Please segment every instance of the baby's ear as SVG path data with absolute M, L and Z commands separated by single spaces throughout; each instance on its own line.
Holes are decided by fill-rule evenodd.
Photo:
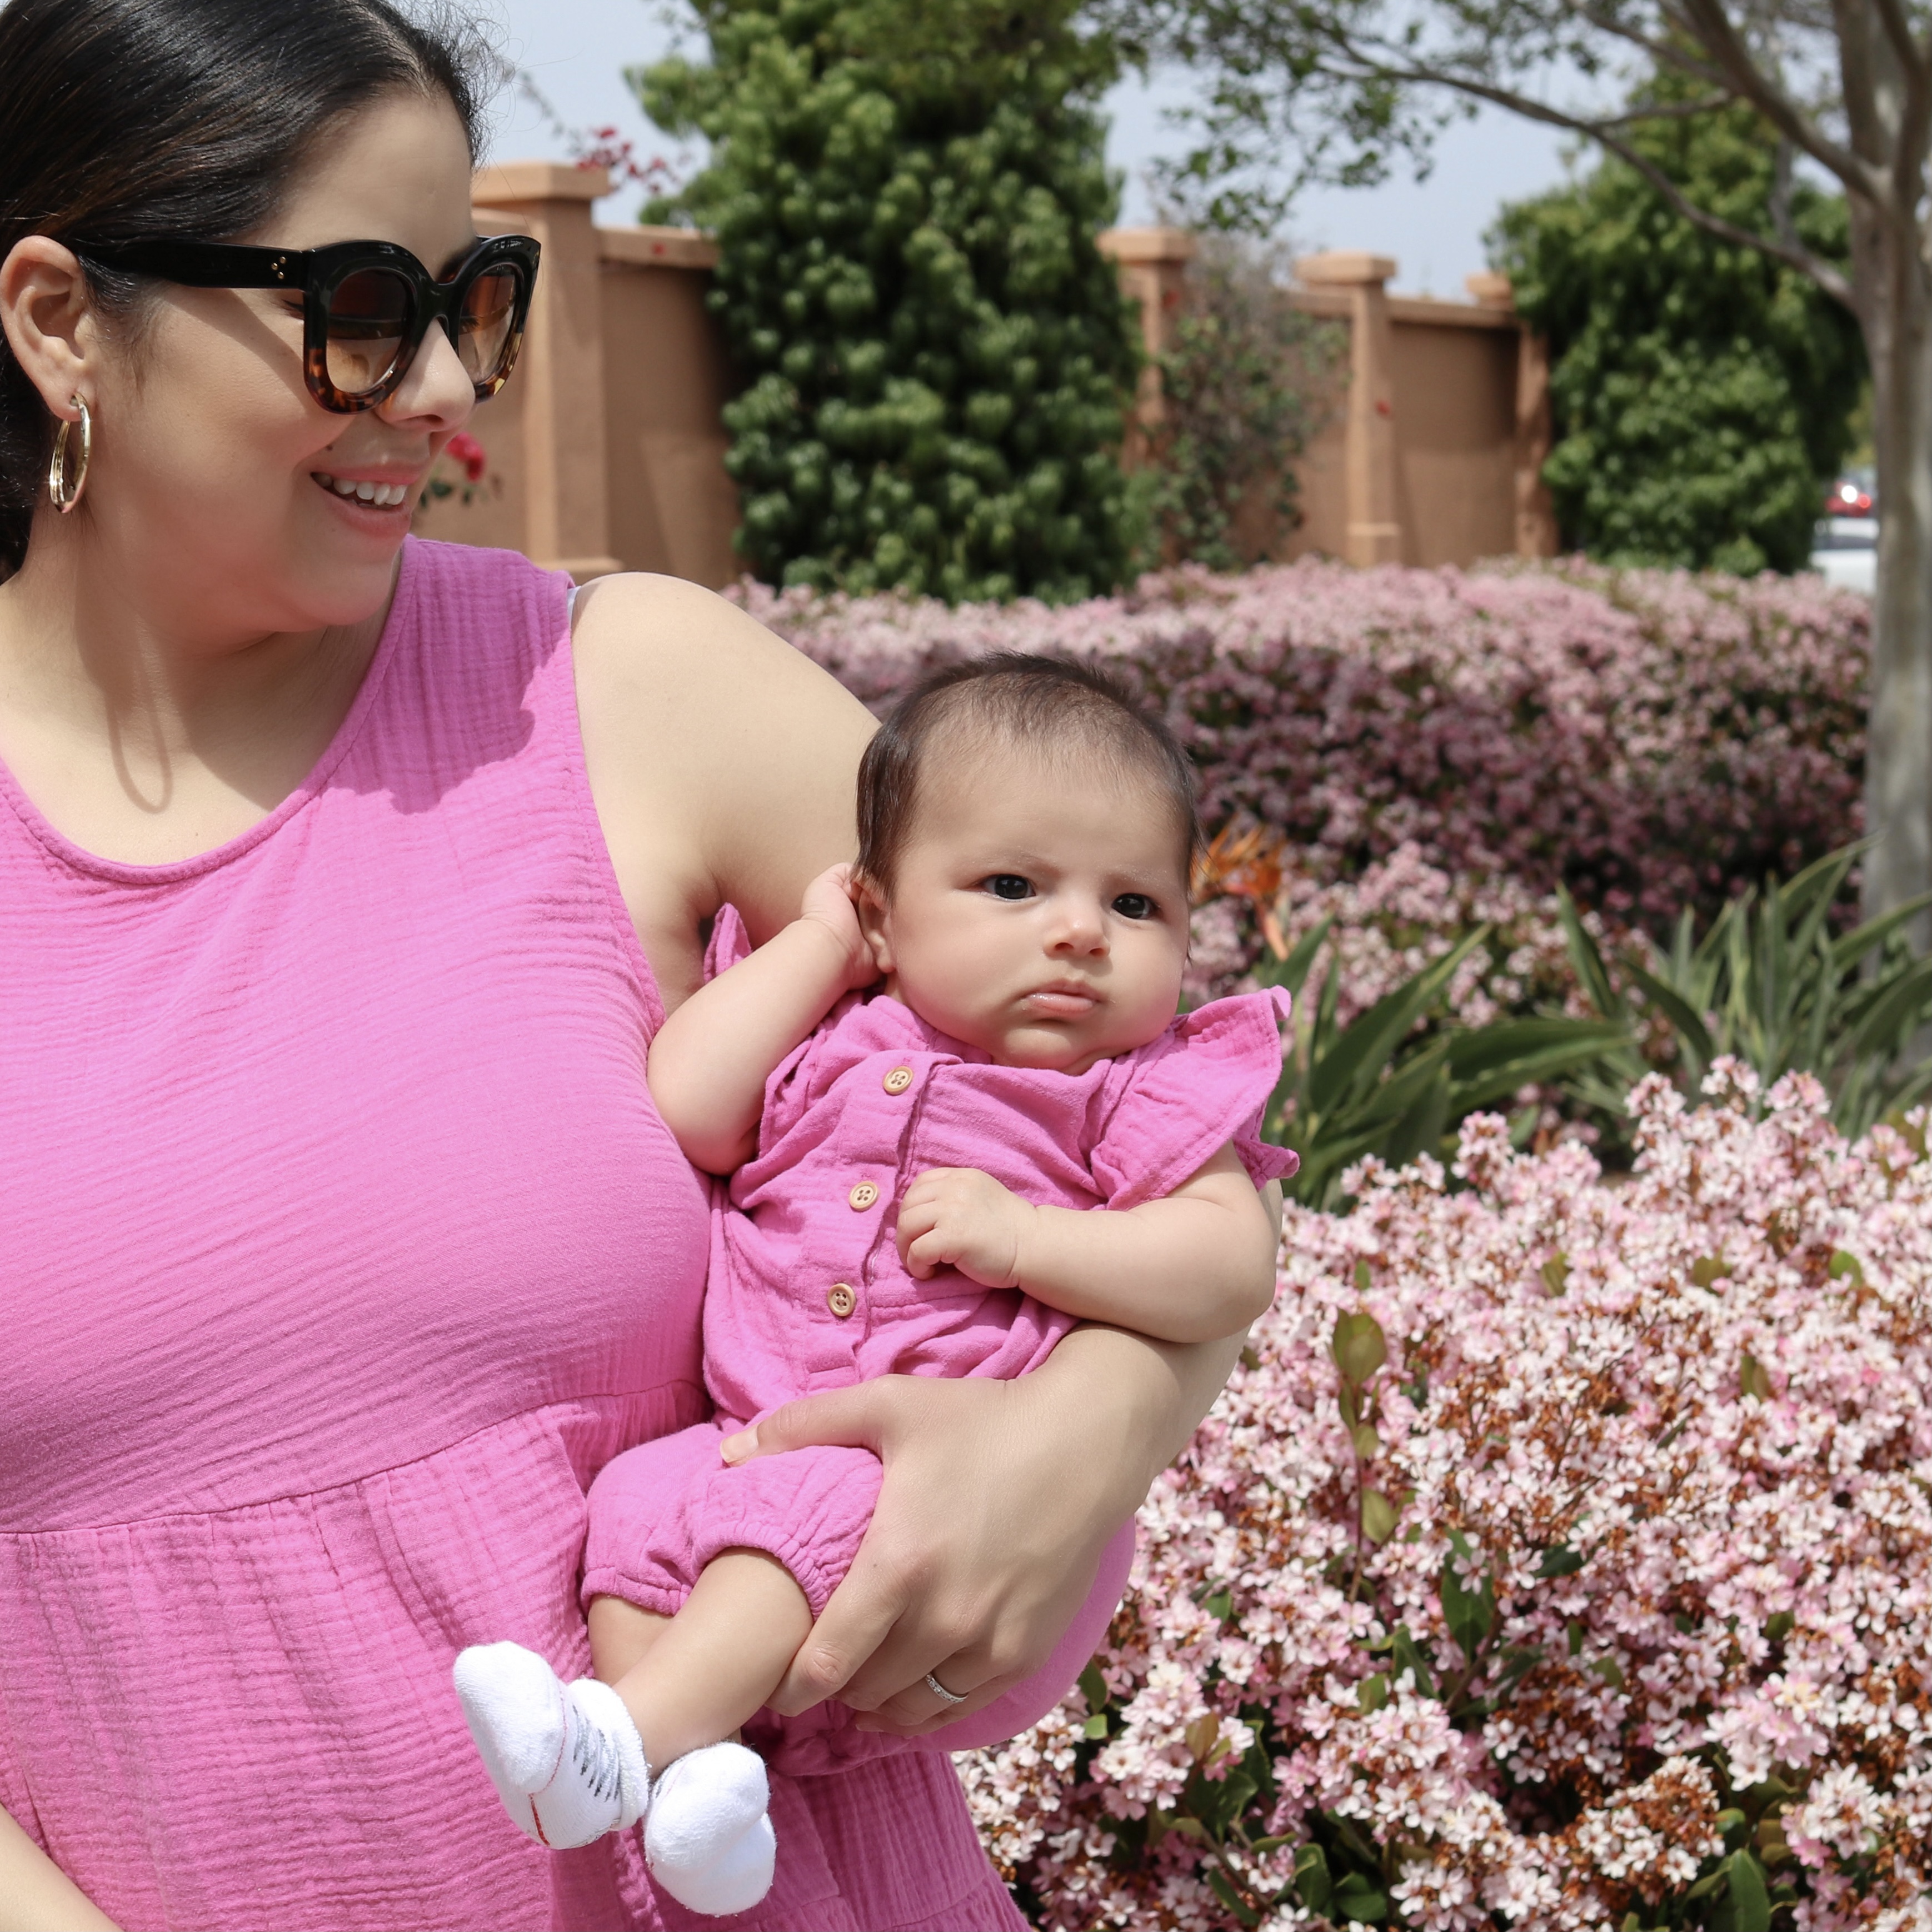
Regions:
M 888 933 L 889 910 L 883 889 L 856 867 L 852 875 L 851 888 L 857 919 L 880 974 L 890 975 L 894 969 Z

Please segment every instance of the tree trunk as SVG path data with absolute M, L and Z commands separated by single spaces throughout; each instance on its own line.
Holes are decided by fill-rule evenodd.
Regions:
M 1908 227 L 1882 216 L 1860 223 L 1854 198 L 1854 255 L 1862 255 L 1862 318 L 1872 374 L 1877 500 L 1880 523 L 1875 597 L 1865 786 L 1866 831 L 1877 841 L 1864 862 L 1864 911 L 1871 917 L 1932 888 L 1932 290 Z M 1927 910 L 1910 928 L 1915 951 L 1932 951 L 1932 910 Z

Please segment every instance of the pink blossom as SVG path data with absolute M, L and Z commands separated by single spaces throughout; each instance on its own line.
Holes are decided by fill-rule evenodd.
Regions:
M 1290 1210 L 1277 1299 L 1220 1402 L 1144 1507 L 1134 1584 L 1084 1692 L 1015 1744 L 960 1760 L 986 1842 L 1060 1932 L 1228 1926 L 1216 1884 L 1236 1884 L 1264 1924 L 1313 1923 L 1292 1885 L 1298 1852 L 1348 1826 L 1388 1861 L 1389 1902 L 1410 1925 L 1562 1932 L 1657 1916 L 1738 1844 L 1729 1808 L 1750 1804 L 1754 1844 L 1790 1848 L 1774 1867 L 1806 1932 L 1925 1927 L 1932 1848 L 1932 1178 L 1924 1111 L 1850 1144 L 1833 1130 L 1816 1082 L 1794 1077 L 1759 1095 L 1746 1069 L 1720 1065 L 1695 1106 L 1659 1076 L 1636 1090 L 1639 1164 L 1628 1186 L 1608 1189 L 1581 1147 L 1520 1156 L 1492 1117 L 1466 1123 L 1453 1178 L 1430 1162 L 1396 1173 L 1365 1162 L 1348 1216 Z M 1388 1360 L 1363 1387 L 1352 1428 L 1329 1345 L 1338 1317 L 1365 1309 L 1381 1327 Z M 1361 1508 L 1371 1489 L 1394 1510 L 1394 1531 L 1371 1540 Z M 1460 1604 L 1493 1606 L 1452 1636 L 1445 1576 Z M 1218 1793 L 1243 1798 L 1233 1821 L 1208 1828 Z

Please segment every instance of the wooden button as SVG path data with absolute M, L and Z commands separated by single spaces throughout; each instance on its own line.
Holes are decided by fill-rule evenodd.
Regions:
M 855 1210 L 863 1211 L 875 1204 L 880 1197 L 880 1190 L 876 1185 L 868 1181 L 856 1184 L 850 1191 L 848 1196 L 849 1205 Z
M 834 1316 L 843 1321 L 852 1315 L 856 1306 L 856 1295 L 848 1284 L 840 1282 L 833 1285 L 828 1292 L 826 1298 L 827 1306 Z
M 893 1068 L 884 1076 L 882 1083 L 884 1091 L 896 1096 L 904 1093 L 914 1084 L 914 1074 L 910 1068 L 902 1066 Z

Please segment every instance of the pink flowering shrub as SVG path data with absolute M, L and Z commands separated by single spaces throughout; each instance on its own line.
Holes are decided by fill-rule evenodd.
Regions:
M 850 600 L 746 586 L 738 593 L 752 611 L 878 706 L 927 664 L 1007 647 L 1100 658 L 1170 718 L 1200 765 L 1209 824 L 1248 818 L 1286 832 L 1317 882 L 1344 880 L 1408 847 L 1448 874 L 1511 878 L 1540 896 L 1562 878 L 1612 914 L 1666 915 L 1772 870 L 1787 872 L 1858 835 L 1868 608 L 1809 578 L 1739 580 L 1566 566 L 1471 574 L 1389 567 L 1365 572 L 1310 560 L 1225 578 L 1186 568 L 1147 578 L 1130 594 L 1052 610 L 1030 603 L 959 607 L 889 598 Z
M 1794 1076 L 1760 1099 L 1748 1070 L 1720 1062 L 1698 1108 L 1657 1076 L 1634 1093 L 1640 1162 L 1627 1186 L 1607 1188 L 1580 1147 L 1518 1157 L 1493 1116 L 1464 1124 L 1453 1192 L 1436 1163 L 1362 1173 L 1348 1216 L 1290 1210 L 1279 1298 L 1221 1402 L 1146 1505 L 1134 1586 L 1082 1688 L 1030 1734 L 960 1762 L 986 1840 L 1046 1928 L 1215 1928 L 1369 1922 L 1430 1928 L 1792 1925 L 1800 1932 L 1904 1932 L 1932 1918 L 1932 1181 L 1923 1112 L 1853 1146 L 1834 1132 L 1817 1084 Z

